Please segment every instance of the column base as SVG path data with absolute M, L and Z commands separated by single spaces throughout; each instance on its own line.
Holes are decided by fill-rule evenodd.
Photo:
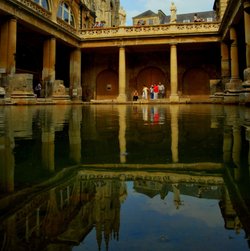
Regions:
M 229 92 L 232 93 L 236 92 L 240 90 L 242 86 L 242 81 L 239 79 L 230 79 L 230 82 L 226 83 L 225 86 L 225 92 Z
M 127 101 L 127 97 L 126 94 L 119 94 L 119 95 L 116 100 L 118 102 L 126 102 Z
M 170 95 L 169 99 L 170 101 L 170 103 L 179 103 L 180 101 L 180 97 L 177 95 Z

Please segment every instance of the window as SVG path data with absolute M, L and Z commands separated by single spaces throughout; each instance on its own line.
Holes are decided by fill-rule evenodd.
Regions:
M 75 25 L 74 20 L 73 14 L 71 9 L 69 5 L 63 2 L 61 2 L 61 3 L 58 10 L 57 16 L 72 26 L 74 26 Z
M 153 25 L 153 19 L 149 19 L 148 22 L 149 25 Z
M 48 4 L 47 0 L 35 0 L 33 1 L 44 8 L 44 9 L 49 10 Z

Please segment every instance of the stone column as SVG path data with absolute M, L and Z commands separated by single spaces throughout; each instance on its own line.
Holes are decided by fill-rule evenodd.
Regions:
M 229 82 L 230 78 L 230 64 L 229 59 L 230 61 L 229 52 L 229 48 L 227 44 L 223 42 L 221 44 L 221 75 L 222 83 L 224 84 Z
M 247 86 L 249 89 L 250 85 L 250 2 L 249 0 L 244 2 L 244 16 L 245 34 L 246 52 L 246 68 L 244 71 L 244 82 L 243 86 Z
M 70 59 L 70 88 L 72 95 L 72 99 L 77 100 L 82 100 L 82 96 L 81 79 L 81 50 L 78 48 L 77 48 L 71 52 Z
M 15 74 L 16 70 L 16 46 L 17 26 L 17 20 L 14 18 L 12 18 L 1 24 L 0 31 L 0 65 L 1 73 L 12 74 L 10 75 Z
M 171 44 L 170 47 L 170 81 L 171 89 L 170 102 L 179 102 L 178 89 L 178 72 L 177 55 L 177 45 L 175 44 Z
M 126 62 L 125 47 L 121 46 L 119 49 L 119 94 L 117 98 L 118 103 L 119 102 L 123 102 L 127 101 L 126 90 Z
M 231 44 L 230 50 L 231 58 L 231 77 L 230 82 L 226 84 L 225 89 L 225 90 L 230 92 L 234 92 L 240 89 L 241 85 L 241 81 L 239 77 L 239 73 L 238 54 L 238 46 L 237 35 L 236 31 L 234 27 L 231 27 L 230 30 L 230 39 L 232 43 Z
M 235 165 L 234 172 L 234 177 L 236 181 L 239 181 L 241 177 L 241 167 L 240 163 L 241 143 L 241 133 L 240 128 L 238 125 L 234 125 L 236 126 L 233 126 L 233 142 L 232 155 L 232 159 Z
M 54 37 L 50 37 L 52 38 L 48 38 L 44 43 L 43 48 L 43 65 L 42 78 L 44 93 L 45 91 L 44 96 L 47 97 L 52 95 L 52 85 L 55 80 L 55 73 L 56 53 L 56 40 Z

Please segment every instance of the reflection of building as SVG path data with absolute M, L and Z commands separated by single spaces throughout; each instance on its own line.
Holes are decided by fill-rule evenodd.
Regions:
M 124 102 L 131 99 L 132 89 L 142 90 L 143 86 L 161 82 L 166 86 L 166 102 L 187 102 L 208 101 L 229 103 L 247 102 L 248 97 L 250 58 L 249 39 L 249 0 L 215 0 L 214 9 L 216 16 L 216 21 L 210 16 L 203 22 L 188 22 L 191 17 L 184 17 L 182 22 L 178 22 L 178 12 L 176 21 L 160 24 L 160 19 L 166 18 L 162 12 L 158 15 L 151 12 L 146 12 L 148 25 L 127 27 L 119 26 L 125 15 L 120 10 L 120 0 L 58 1 L 47 0 L 39 1 L 28 1 L 14 0 L 12 1 L 2 1 L 0 8 L 0 85 L 6 89 L 6 99 L 3 103 L 27 103 L 44 102 L 36 100 L 33 89 L 38 82 L 42 82 L 42 96 L 47 98 L 46 102 L 68 102 L 69 97 L 74 101 L 105 100 L 119 102 Z M 104 27 L 92 28 L 96 21 L 104 23 Z
M 13 204 L 12 209 L 8 208 L 3 208 L 3 200 L 0 200 L 1 212 L 6 212 L 1 215 L 0 233 L 2 237 L 0 240 L 0 246 L 5 250 L 22 250 L 28 241 L 30 249 L 37 250 L 38 245 L 42 248 L 65 246 L 75 244 L 79 244 L 89 233 L 94 227 L 96 232 L 96 240 L 99 247 L 104 243 L 108 250 L 109 241 L 113 238 L 118 240 L 119 236 L 120 222 L 120 213 L 121 205 L 125 200 L 127 196 L 126 180 L 135 180 L 135 184 L 136 190 L 151 196 L 159 191 L 164 198 L 166 195 L 166 191 L 172 187 L 172 180 L 186 180 L 186 183 L 179 187 L 180 196 L 186 187 L 193 185 L 198 189 L 197 181 L 202 182 L 201 185 L 208 189 L 215 184 L 220 189 L 223 183 L 222 177 L 210 177 L 179 175 L 162 173 L 132 172 L 127 173 L 90 171 L 85 171 L 79 171 L 77 175 L 65 181 L 63 177 L 58 176 L 59 180 L 54 180 L 55 184 L 51 189 L 47 190 L 47 185 L 39 185 L 33 188 L 27 189 L 23 193 L 22 199 L 19 195 L 10 195 L 9 199 Z M 213 198 L 220 199 L 221 195 L 215 189 Z M 68 178 L 73 170 L 63 174 Z M 167 176 L 169 181 L 163 181 Z M 192 195 L 186 189 L 186 194 Z M 187 181 L 192 177 L 192 182 Z M 28 193 L 29 197 L 24 198 Z

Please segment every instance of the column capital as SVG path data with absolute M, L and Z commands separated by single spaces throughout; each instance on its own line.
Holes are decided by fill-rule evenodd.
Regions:
M 250 13 L 250 1 L 249 0 L 245 0 L 243 4 L 244 7 L 244 11 L 248 13 L 249 15 Z

